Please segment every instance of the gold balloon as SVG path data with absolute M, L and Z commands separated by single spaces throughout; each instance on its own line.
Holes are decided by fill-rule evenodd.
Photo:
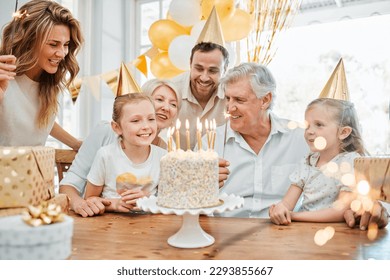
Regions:
M 172 40 L 180 35 L 187 35 L 190 33 L 185 28 L 181 26 L 177 23 L 171 20 L 166 19 L 162 19 L 155 22 L 151 25 L 148 32 L 149 38 L 153 45 L 160 49 L 160 50 L 167 51 Z
M 170 78 L 174 77 L 178 75 L 184 71 L 175 67 L 170 60 L 168 54 L 168 52 L 162 52 L 153 57 L 153 58 L 150 63 L 150 69 L 153 75 L 158 78 L 162 79 L 166 78 Z
M 234 15 L 229 19 L 221 21 L 222 30 L 224 35 L 224 38 L 227 42 L 240 40 L 246 38 L 249 34 L 252 28 L 252 18 L 248 13 L 241 9 L 236 9 Z
M 215 6 L 219 17 L 221 21 L 225 19 L 227 19 L 233 16 L 235 9 L 234 0 L 203 0 L 201 4 L 202 12 L 202 18 L 206 20 L 209 16 L 213 7 L 214 6 Z

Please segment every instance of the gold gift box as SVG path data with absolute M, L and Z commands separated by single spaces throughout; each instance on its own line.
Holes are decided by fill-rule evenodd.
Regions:
M 65 194 L 57 194 L 52 198 L 46 201 L 49 203 L 54 203 L 60 206 L 63 213 L 69 213 L 70 202 L 68 196 Z M 0 209 L 0 217 L 6 216 L 17 215 L 22 213 L 27 210 L 29 209 L 25 207 L 19 207 L 17 208 L 6 208 Z
M 377 199 L 385 201 L 390 202 L 390 156 L 381 156 L 377 157 L 359 157 L 354 160 L 355 181 L 358 183 L 363 180 L 367 181 L 370 186 L 370 195 L 373 199 Z
M 25 207 L 29 205 L 37 205 L 42 201 L 54 197 L 54 180 L 55 148 L 36 146 L 38 147 L 0 147 L 0 208 L 4 208 Z

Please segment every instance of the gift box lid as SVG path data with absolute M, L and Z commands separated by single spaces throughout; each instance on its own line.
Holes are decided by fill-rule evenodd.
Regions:
M 37 227 L 33 227 L 25 223 L 22 219 L 22 215 L 17 215 L 0 218 L 0 248 L 3 246 L 33 246 L 51 243 L 61 242 L 72 237 L 73 235 L 73 219 L 65 214 L 64 221 L 47 225 L 42 225 Z

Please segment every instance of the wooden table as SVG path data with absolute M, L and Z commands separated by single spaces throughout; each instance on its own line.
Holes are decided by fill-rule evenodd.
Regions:
M 129 214 L 107 213 L 101 216 L 83 218 L 71 213 L 74 220 L 73 253 L 70 259 L 112 260 L 145 259 L 176 259 L 199 260 L 211 259 L 230 260 L 250 259 L 289 260 L 308 260 L 312 259 L 319 260 L 370 259 L 390 259 L 390 236 L 388 227 L 379 231 L 376 240 L 370 241 L 367 237 L 367 232 L 349 228 L 343 223 L 328 224 L 314 223 L 293 223 L 289 226 L 275 226 L 268 219 L 223 218 L 200 216 L 200 223 L 203 229 L 215 238 L 215 243 L 208 247 L 192 249 L 181 249 L 170 246 L 166 241 L 170 236 L 177 232 L 182 223 L 182 217 L 174 215 L 150 214 Z M 314 236 L 317 231 L 327 226 L 332 226 L 335 230 L 334 237 L 323 246 L 319 246 L 314 243 Z

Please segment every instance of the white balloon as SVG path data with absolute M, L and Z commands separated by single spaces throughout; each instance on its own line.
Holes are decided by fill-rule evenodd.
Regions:
M 189 70 L 190 62 L 190 57 L 192 48 L 195 46 L 195 42 L 196 42 L 192 36 L 186 35 L 182 35 L 175 38 L 174 38 L 170 44 L 168 51 L 168 55 L 173 65 L 182 70 Z
M 201 9 L 200 0 L 172 0 L 169 7 L 169 13 L 173 20 L 180 24 L 184 26 L 191 26 L 193 25 L 200 20 L 201 16 Z
M 191 36 L 197 40 L 199 38 L 200 34 L 202 31 L 206 22 L 206 20 L 201 20 L 194 24 L 191 30 Z

